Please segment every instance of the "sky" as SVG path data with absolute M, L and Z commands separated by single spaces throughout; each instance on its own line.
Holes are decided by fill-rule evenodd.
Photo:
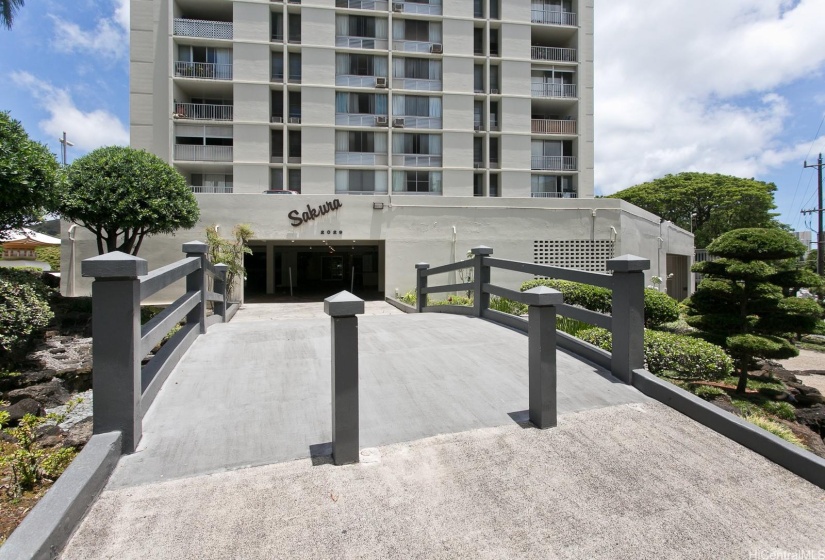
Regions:
M 779 219 L 800 231 L 816 225 L 815 217 L 801 215 L 798 211 L 816 207 L 816 169 L 803 169 L 803 160 L 814 163 L 819 152 L 825 152 L 825 34 L 825 0 L 595 0 L 595 177 L 597 194 L 606 194 L 671 173 L 694 171 L 730 174 L 775 183 Z M 60 155 L 59 138 L 65 130 L 74 147 L 68 149 L 68 162 L 102 145 L 129 144 L 128 0 L 28 0 L 16 16 L 12 31 L 0 28 L 0 107 L 22 122 L 30 136 Z

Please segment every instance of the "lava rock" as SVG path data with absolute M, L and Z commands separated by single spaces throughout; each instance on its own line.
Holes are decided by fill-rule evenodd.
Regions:
M 38 443 L 43 447 L 54 447 L 63 444 L 64 435 L 63 430 L 54 425 L 42 425 L 37 428 L 36 433 L 38 436 Z
M 9 425 L 16 426 L 19 422 L 26 414 L 39 415 L 42 409 L 40 403 L 33 399 L 29 398 L 25 398 L 7 407 L 0 407 L 0 410 L 8 412 L 10 417 Z
M 49 383 L 31 386 L 18 389 L 9 392 L 7 396 L 12 403 L 25 399 L 32 399 L 41 404 L 43 408 L 54 407 L 67 403 L 71 398 L 62 381 L 58 379 L 52 379 Z
M 93 421 L 92 417 L 89 417 L 77 423 L 67 430 L 64 439 L 64 445 L 78 448 L 83 446 L 91 439 L 93 431 Z
M 800 408 L 796 410 L 796 418 L 798 422 L 809 427 L 809 428 L 818 433 L 821 437 L 825 436 L 825 405 L 816 405 L 808 408 Z

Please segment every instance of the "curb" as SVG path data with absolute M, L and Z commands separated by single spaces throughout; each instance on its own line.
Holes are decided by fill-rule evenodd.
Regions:
M 85 515 L 88 509 L 104 487 L 120 456 L 121 448 L 121 432 L 111 432 L 93 436 L 63 474 L 29 513 L 0 549 L 0 560 L 55 559 Z

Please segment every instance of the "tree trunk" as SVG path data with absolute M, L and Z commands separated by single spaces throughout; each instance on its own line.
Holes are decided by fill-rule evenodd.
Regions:
M 737 387 L 735 392 L 743 394 L 746 392 L 748 376 L 748 367 L 747 369 L 748 359 L 746 358 L 742 358 L 739 360 L 737 360 L 737 369 L 739 376 Z

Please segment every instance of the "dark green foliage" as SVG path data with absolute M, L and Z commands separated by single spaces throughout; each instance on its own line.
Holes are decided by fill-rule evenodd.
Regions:
M 782 227 L 775 219 L 773 194 L 776 189 L 775 184 L 717 174 L 688 172 L 663 177 L 649 182 L 634 186 L 614 194 L 610 198 L 619 198 L 653 213 L 683 228 L 694 232 L 696 247 L 706 247 L 715 238 L 725 232 L 743 227 L 776 228 Z
M 546 286 L 560 291 L 563 295 L 566 304 L 579 306 L 592 311 L 608 314 L 612 313 L 612 295 L 611 290 L 604 288 L 576 282 L 553 279 L 536 279 L 522 283 L 520 290 L 525 291 L 540 286 Z M 644 305 L 645 323 L 648 328 L 679 319 L 679 305 L 677 301 L 666 294 L 651 288 L 647 288 L 644 295 Z
M 8 112 L 0 112 L 0 240 L 8 231 L 30 226 L 38 222 L 45 213 L 56 208 L 58 181 L 58 164 L 53 154 L 49 152 L 46 146 L 30 140 L 22 126 L 18 121 L 11 119 Z
M 490 299 L 489 309 L 518 316 L 525 315 L 528 310 L 528 306 L 499 296 L 491 296 Z
M 24 0 L 0 0 L 0 23 L 8 29 L 12 28 L 14 17 L 18 9 L 24 5 Z
M 0 364 L 5 366 L 22 355 L 32 341 L 34 336 L 48 325 L 53 316 L 49 301 L 52 291 L 40 279 L 40 274 L 21 270 L 0 268 Z
M 652 373 L 661 375 L 665 372 L 674 372 L 683 377 L 694 379 L 718 379 L 729 375 L 733 370 L 733 364 L 729 356 L 720 347 L 705 341 L 688 336 L 646 329 L 644 335 L 644 351 L 646 367 Z M 594 328 L 579 333 L 579 338 L 609 352 L 612 348 L 612 336 L 609 331 L 599 328 Z
M 801 288 L 807 274 L 794 272 L 794 264 L 806 249 L 789 233 L 776 229 L 747 228 L 724 233 L 707 247 L 710 253 L 722 257 L 711 264 L 702 263 L 694 268 L 706 275 L 687 304 L 687 323 L 703 331 L 704 338 L 724 345 L 734 359 L 739 377 L 737 392 L 745 392 L 748 368 L 756 358 L 788 358 L 798 353 L 794 346 L 782 336 L 790 332 L 800 334 L 814 329 L 822 314 L 818 305 L 812 301 L 786 297 L 789 290 Z M 782 285 L 771 283 L 775 279 Z
M 172 167 L 156 156 L 144 151 L 123 147 L 104 147 L 96 150 L 74 161 L 68 170 L 66 183 L 59 211 L 64 218 L 90 230 L 96 237 L 99 254 L 116 250 L 137 255 L 144 237 L 193 227 L 199 216 L 198 206 L 183 177 Z
M 38 261 L 49 263 L 52 272 L 60 272 L 60 260 L 61 256 L 59 247 L 39 247 L 35 249 L 36 255 Z

